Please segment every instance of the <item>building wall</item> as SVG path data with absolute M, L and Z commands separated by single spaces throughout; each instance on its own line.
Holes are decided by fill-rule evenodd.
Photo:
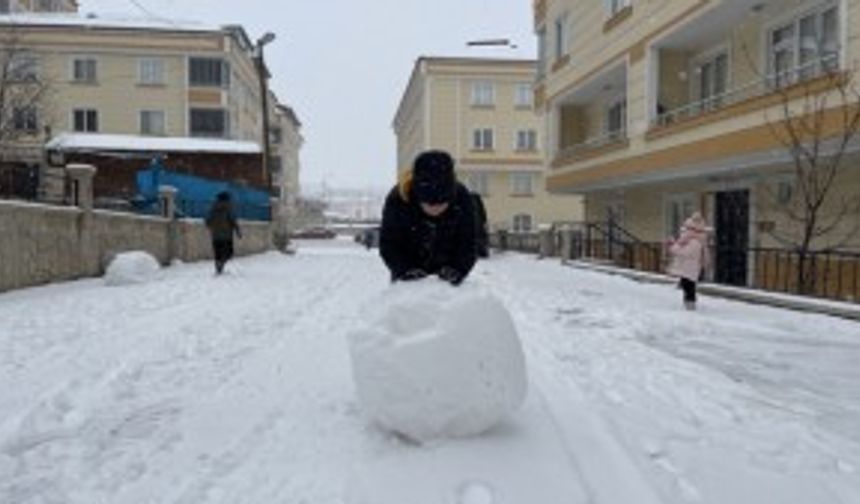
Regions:
M 0 201 L 0 258 L 0 292 L 8 290 L 102 275 L 111 258 L 124 251 L 141 250 L 148 252 L 166 265 L 172 257 L 188 262 L 209 259 L 212 255 L 208 232 L 202 221 L 186 220 L 174 222 L 175 230 L 170 232 L 170 222 L 164 219 L 98 211 L 85 212 L 77 208 Z M 236 242 L 237 256 L 258 253 L 271 249 L 270 224 L 242 222 L 243 239 Z

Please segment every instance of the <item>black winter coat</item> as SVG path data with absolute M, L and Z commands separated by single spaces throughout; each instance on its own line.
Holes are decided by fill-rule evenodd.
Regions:
M 470 192 L 461 184 L 457 183 L 454 197 L 445 213 L 435 218 L 427 215 L 409 193 L 405 198 L 399 185 L 391 191 L 385 202 L 380 238 L 380 254 L 391 272 L 393 281 L 399 279 L 409 270 L 420 269 L 429 274 L 436 274 L 445 266 L 453 268 L 465 279 L 476 262 L 476 234 L 475 213 Z

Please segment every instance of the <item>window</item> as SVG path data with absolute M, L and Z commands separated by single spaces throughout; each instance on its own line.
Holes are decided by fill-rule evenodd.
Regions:
M 518 233 L 523 233 L 530 232 L 532 228 L 532 219 L 531 215 L 525 214 L 518 214 L 513 217 L 513 232 Z
M 75 109 L 73 112 L 73 130 L 76 132 L 99 132 L 98 115 L 98 111 L 93 109 Z
M 164 84 L 165 79 L 164 66 L 163 60 L 158 58 L 143 58 L 139 60 L 139 83 L 146 85 L 159 85 Z
M 224 138 L 229 136 L 229 117 L 227 111 L 222 109 L 191 109 L 190 114 L 190 133 L 192 137 L 201 137 Z
M 283 130 L 279 127 L 274 127 L 270 129 L 270 140 L 272 144 L 276 145 L 280 145 L 283 141 Z
M 13 127 L 15 131 L 22 132 L 35 133 L 38 128 L 38 123 L 37 110 L 35 106 L 26 106 L 24 107 L 17 107 L 13 109 Z
M 555 24 L 555 59 L 557 60 L 563 58 L 567 52 L 568 37 L 567 28 L 568 14 L 563 14 L 556 19 Z
M 482 196 L 489 196 L 489 177 L 487 173 L 468 173 L 465 180 L 466 184 L 470 191 L 478 194 Z
M 683 194 L 681 195 L 671 195 L 667 197 L 665 208 L 665 218 L 666 232 L 667 236 L 673 236 L 677 237 L 681 226 L 687 218 L 689 218 L 696 209 L 694 194 Z
M 532 109 L 533 105 L 533 100 L 534 96 L 531 84 L 525 83 L 517 84 L 516 89 L 516 94 L 515 103 L 517 107 L 526 108 Z
M 144 110 L 140 112 L 140 131 L 142 135 L 162 136 L 166 134 L 166 129 L 165 112 L 160 110 Z
M 473 150 L 491 150 L 494 148 L 493 135 L 493 130 L 488 128 L 483 129 L 475 129 L 473 132 L 473 144 L 472 146 Z
M 230 88 L 230 64 L 219 58 L 191 58 L 189 61 L 189 83 L 191 86 L 208 87 L 215 87 Z
M 24 81 L 33 81 L 38 80 L 38 60 L 35 56 L 22 54 L 16 54 L 11 60 L 9 64 L 9 77 L 11 81 L 23 82 Z
M 626 124 L 627 120 L 626 115 L 626 97 L 617 100 L 609 105 L 606 110 L 605 129 L 606 134 L 612 138 L 621 138 L 625 136 L 626 132 Z
M 726 53 L 721 53 L 700 63 L 696 68 L 697 78 L 696 82 L 698 90 L 696 90 L 701 107 L 704 110 L 720 107 L 722 98 L 726 91 L 728 86 L 728 57 Z
M 538 79 L 542 79 L 546 75 L 547 63 L 547 36 L 546 29 L 544 28 L 537 32 L 538 42 L 537 40 L 538 50 L 537 75 Z
M 614 16 L 620 12 L 627 7 L 631 5 L 631 0 L 604 0 L 604 6 L 606 17 L 610 18 Z
M 10 12 L 10 0 L 0 0 L 0 14 L 6 14 Z
M 533 175 L 530 173 L 512 173 L 510 176 L 510 180 L 511 194 L 516 196 L 533 195 Z
M 494 106 L 494 85 L 490 82 L 475 82 L 472 86 L 472 106 Z
M 515 149 L 518 151 L 535 151 L 538 149 L 537 144 L 537 134 L 536 130 L 530 129 L 528 130 L 519 130 L 516 134 L 516 138 Z
M 283 170 L 283 161 L 281 156 L 271 156 L 269 163 L 269 170 L 273 177 L 279 176 Z
M 87 58 L 75 58 L 73 61 L 73 73 L 72 77 L 74 82 L 93 83 L 97 81 L 97 60 L 94 58 L 85 57 Z
M 771 75 L 770 84 L 774 86 L 787 85 L 797 81 L 816 77 L 827 71 L 838 69 L 840 52 L 839 41 L 839 8 L 829 1 L 820 7 L 802 16 L 771 31 L 769 35 L 768 68 Z

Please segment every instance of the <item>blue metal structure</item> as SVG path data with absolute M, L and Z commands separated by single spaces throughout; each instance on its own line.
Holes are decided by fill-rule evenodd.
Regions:
M 155 215 L 159 213 L 159 186 L 172 186 L 178 190 L 176 203 L 178 216 L 189 218 L 205 218 L 217 195 L 222 192 L 228 192 L 231 196 L 237 218 L 245 220 L 268 221 L 271 215 L 269 194 L 264 191 L 250 188 L 226 181 L 214 180 L 170 171 L 164 167 L 160 158 L 154 158 L 147 169 L 137 172 L 136 179 L 138 194 L 135 203 L 136 208 L 142 213 Z

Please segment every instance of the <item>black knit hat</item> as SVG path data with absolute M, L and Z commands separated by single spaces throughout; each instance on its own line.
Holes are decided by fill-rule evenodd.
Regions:
M 419 203 L 437 204 L 449 202 L 454 198 L 456 187 L 456 179 L 454 171 L 454 162 L 450 155 L 443 151 L 426 151 L 416 158 L 413 168 L 413 186 L 412 191 L 415 198 Z

